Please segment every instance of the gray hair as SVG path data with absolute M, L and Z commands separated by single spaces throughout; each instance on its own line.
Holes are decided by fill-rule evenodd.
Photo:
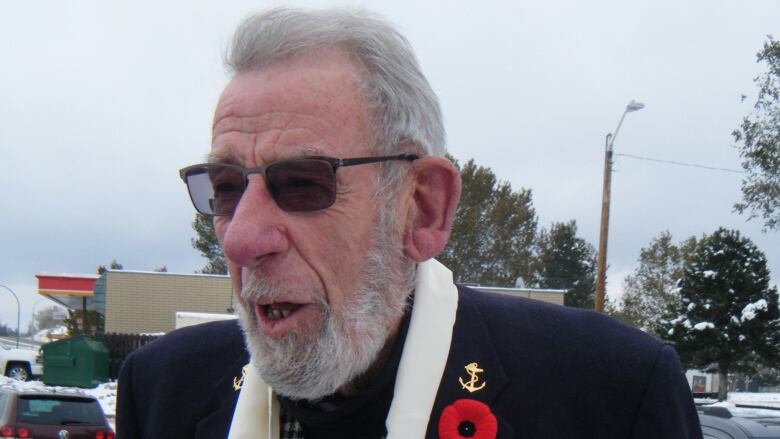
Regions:
M 235 74 L 257 69 L 284 58 L 331 46 L 342 48 L 362 63 L 367 72 L 362 81 L 368 104 L 372 111 L 371 129 L 374 135 L 376 152 L 381 155 L 398 153 L 402 144 L 409 143 L 417 144 L 422 155 L 446 155 L 445 134 L 438 99 L 421 71 L 409 42 L 387 22 L 373 14 L 361 9 L 346 9 L 308 10 L 277 8 L 248 17 L 237 30 L 225 62 Z M 387 189 L 389 175 L 385 172 L 385 189 Z

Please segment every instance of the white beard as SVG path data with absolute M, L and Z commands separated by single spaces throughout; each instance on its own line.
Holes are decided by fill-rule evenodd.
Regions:
M 368 370 L 376 360 L 396 322 L 400 321 L 406 307 L 406 301 L 413 288 L 415 264 L 402 254 L 400 232 L 391 215 L 392 209 L 380 209 L 379 220 L 374 232 L 374 248 L 368 252 L 360 277 L 359 290 L 352 301 L 346 303 L 339 314 L 334 314 L 320 291 L 309 291 L 308 296 L 321 311 L 321 324 L 318 330 L 300 333 L 291 331 L 277 339 L 266 337 L 259 331 L 254 305 L 259 298 L 273 298 L 283 295 L 286 291 L 284 287 L 253 275 L 246 279 L 240 295 L 248 307 L 239 306 L 239 316 L 253 363 L 265 382 L 279 394 L 292 399 L 316 400 L 334 393 L 343 386 L 353 381 Z

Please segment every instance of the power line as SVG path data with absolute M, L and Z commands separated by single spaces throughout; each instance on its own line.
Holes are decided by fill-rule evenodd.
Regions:
M 643 160 L 676 165 L 681 166 L 693 167 L 698 168 L 720 171 L 743 174 L 745 172 L 743 171 L 725 168 L 714 167 L 696 164 L 680 162 L 668 160 L 657 159 L 653 158 L 620 153 L 615 153 L 616 156 L 621 156 L 635 159 L 639 160 Z

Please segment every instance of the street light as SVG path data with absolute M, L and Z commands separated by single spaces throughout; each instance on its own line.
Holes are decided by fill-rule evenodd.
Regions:
M 17 327 L 16 348 L 19 348 L 20 332 L 20 303 L 18 298 L 16 294 L 8 287 L 4 285 L 0 284 L 0 287 L 2 287 L 6 289 L 13 295 L 16 300 L 17 304 Z
M 595 307 L 597 311 L 603 313 L 605 292 L 606 274 L 607 250 L 609 219 L 611 184 L 613 145 L 625 117 L 627 113 L 640 110 L 644 108 L 644 104 L 632 100 L 627 105 L 621 117 L 613 135 L 612 133 L 607 134 L 605 144 L 605 153 L 601 218 L 599 246 L 597 265 L 598 266 L 596 288 L 596 302 Z

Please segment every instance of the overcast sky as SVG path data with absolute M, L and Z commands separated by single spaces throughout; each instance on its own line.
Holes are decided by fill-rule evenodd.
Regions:
M 164 265 L 172 272 L 192 272 L 206 263 L 191 246 L 193 210 L 176 170 L 202 160 L 210 145 L 210 124 L 216 99 L 229 78 L 220 61 L 236 24 L 251 11 L 284 4 L 307 6 L 362 5 L 379 12 L 400 27 L 415 48 L 423 69 L 442 101 L 450 152 L 461 161 L 473 158 L 516 188 L 530 188 L 541 227 L 575 218 L 582 237 L 597 246 L 605 134 L 614 130 L 627 103 L 633 98 L 646 104 L 646 108 L 627 116 L 614 146 L 617 153 L 738 170 L 741 164 L 730 133 L 751 109 L 757 93 L 752 79 L 764 69 L 754 58 L 770 33 L 780 38 L 780 1 L 653 0 L 649 1 L 378 1 L 353 2 L 177 1 L 0 1 L 0 181 L 6 197 L 0 209 L 0 283 L 14 289 L 22 303 L 22 326 L 29 320 L 33 308 L 46 306 L 37 294 L 36 273 L 91 273 L 116 258 L 126 269 L 151 270 Z M 636 268 L 639 250 L 665 229 L 677 240 L 712 232 L 720 226 L 738 229 L 767 254 L 775 285 L 780 277 L 780 232 L 761 233 L 761 224 L 731 211 L 739 196 L 741 174 L 672 165 L 618 156 L 615 163 L 610 230 L 608 293 L 615 298 L 621 293 L 623 278 Z M 16 325 L 16 304 L 7 292 L 0 290 L 0 322 Z

